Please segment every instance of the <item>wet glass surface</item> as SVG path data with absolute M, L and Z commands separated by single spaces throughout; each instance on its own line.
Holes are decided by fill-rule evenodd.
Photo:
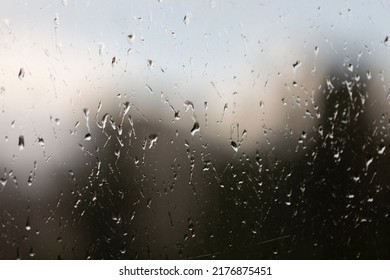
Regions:
M 389 5 L 386 1 L 370 2 L 312 1 L 303 5 L 281 1 L 112 1 L 42 1 L 1 2 L 0 11 L 0 259 L 338 259 L 388 259 L 390 255 L 390 185 L 388 145 L 390 95 L 389 72 Z

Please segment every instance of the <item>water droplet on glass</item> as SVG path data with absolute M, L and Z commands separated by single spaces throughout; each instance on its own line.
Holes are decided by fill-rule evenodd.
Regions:
M 297 61 L 293 64 L 292 65 L 294 70 L 301 66 L 302 62 L 301 61 Z
M 151 69 L 155 68 L 154 67 L 154 63 L 153 60 L 149 59 L 147 61 L 147 66 Z
M 150 134 L 149 137 L 150 144 L 149 145 L 149 149 L 153 148 L 155 146 L 158 139 L 158 135 L 156 134 Z
M 87 120 L 88 119 L 89 113 L 89 109 L 88 108 L 84 108 L 83 110 L 84 116 Z
M 130 217 L 130 221 L 134 220 L 135 214 L 135 210 L 133 210 Z
M 116 62 L 117 64 L 117 60 L 116 56 L 113 56 L 111 62 L 111 64 L 113 67 Z
M 24 136 L 19 136 L 18 147 L 19 145 L 19 150 L 23 150 L 25 145 Z
M 44 139 L 42 138 L 38 138 L 38 142 L 42 148 L 44 147 L 45 143 L 44 144 Z
M 154 94 L 153 89 L 148 85 L 145 85 L 145 86 L 149 91 L 153 96 Z
M 100 43 L 99 46 L 99 55 L 101 56 L 102 55 L 105 48 L 105 44 L 104 43 Z
M 187 100 L 184 102 L 185 110 L 185 112 L 189 111 L 190 109 L 193 110 L 194 110 L 194 105 L 191 101 Z
M 91 139 L 91 134 L 89 133 L 87 133 L 84 138 L 85 141 L 90 141 Z
M 195 122 L 191 130 L 191 135 L 194 136 L 196 132 L 199 132 L 200 130 L 200 126 L 198 122 Z
M 18 75 L 18 77 L 21 81 L 23 79 L 25 75 L 25 71 L 23 67 L 21 68 L 20 69 Z
M 174 114 L 174 119 L 176 120 L 180 120 L 180 118 L 179 111 L 175 111 Z
M 59 17 L 57 14 L 54 19 L 55 26 L 56 24 L 58 26 L 60 24 Z
M 146 202 L 146 206 L 149 208 L 150 208 L 152 200 L 151 198 L 148 198 Z
M 371 71 L 367 71 L 366 73 L 368 81 L 369 80 L 370 80 L 372 76 Z
M 35 252 L 34 252 L 32 247 L 30 246 L 29 252 L 29 256 L 32 257 L 36 256 L 35 255 Z
M 135 38 L 135 34 L 130 34 L 127 36 L 130 41 L 133 41 Z
M 379 145 L 378 150 L 378 154 L 382 155 L 383 153 L 384 155 L 384 150 L 385 152 L 386 146 L 384 144 L 380 144 L 382 145 Z
M 79 207 L 78 206 L 81 202 L 81 201 L 79 198 L 75 203 L 73 207 L 75 208 Z
M 371 158 L 367 160 L 366 163 L 366 171 L 368 169 L 369 165 L 373 162 L 373 158 Z
M 231 140 L 231 145 L 232 149 L 236 152 L 238 151 L 238 147 L 236 142 L 232 141 Z
M 28 216 L 27 219 L 25 227 L 26 230 L 29 231 L 31 230 L 30 219 Z
M 183 19 L 183 21 L 186 26 L 187 28 L 190 22 L 190 15 L 188 14 L 186 14 Z
M 107 120 L 109 119 L 109 115 L 107 113 L 103 115 L 102 120 L 102 128 L 104 129 L 106 126 Z
M 2 191 L 7 183 L 8 180 L 4 178 L 0 178 L 0 183 L 1 187 L 0 191 Z
M 131 106 L 130 102 L 126 102 L 122 105 L 124 106 L 124 111 L 123 115 L 126 115 L 129 111 Z

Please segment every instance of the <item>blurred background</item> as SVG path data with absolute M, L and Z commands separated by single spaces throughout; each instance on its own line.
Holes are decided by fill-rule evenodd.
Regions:
M 303 3 L 290 1 L 170 1 L 166 0 L 120 1 L 5 1 L 0 7 L 0 259 L 359 259 L 390 259 L 390 188 L 388 144 L 389 118 L 389 18 L 390 4 L 386 1 L 312 1 Z

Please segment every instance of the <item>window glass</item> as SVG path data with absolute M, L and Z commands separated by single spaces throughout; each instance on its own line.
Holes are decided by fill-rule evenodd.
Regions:
M 291 1 L 104 1 L 74 0 L 42 1 L 3 1 L 0 6 L 0 259 L 7 259 L 275 259 L 390 258 L 390 252 L 390 189 L 388 140 L 389 122 L 389 4 L 385 1 L 312 1 L 301 4 Z

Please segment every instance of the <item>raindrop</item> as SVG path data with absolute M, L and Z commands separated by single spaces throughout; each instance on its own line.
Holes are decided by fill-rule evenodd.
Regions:
M 190 22 L 190 15 L 188 14 L 186 14 L 183 19 L 183 21 L 186 26 L 187 28 Z
M 31 230 L 30 219 L 28 216 L 27 219 L 25 227 L 26 230 L 29 231 Z
M 191 101 L 187 100 L 184 102 L 185 110 L 185 112 L 189 111 L 190 109 L 193 110 L 194 110 L 194 105 Z
M 29 187 L 33 186 L 32 185 L 32 182 L 33 178 L 31 173 L 28 178 L 28 181 L 27 182 Z
M 147 61 L 147 66 L 151 69 L 155 68 L 154 67 L 154 63 L 153 60 L 149 59 Z
M 174 114 L 174 119 L 176 120 L 180 120 L 180 118 L 179 111 L 175 111 Z
M 91 139 L 91 134 L 89 133 L 87 133 L 84 138 L 85 141 L 90 141 Z
M 117 60 L 116 56 L 113 56 L 111 62 L 111 63 L 113 67 L 116 62 L 117 64 Z
M 30 246 L 29 252 L 29 256 L 32 257 L 36 256 L 35 255 L 35 252 L 34 252 L 32 247 Z
M 149 149 L 153 148 L 155 146 L 158 139 L 158 135 L 156 134 L 150 134 L 149 137 L 150 144 L 149 145 Z
M 57 26 L 61 23 L 59 21 L 59 17 L 57 14 L 54 19 L 55 26 L 56 24 Z
M 124 111 L 123 115 L 126 115 L 130 109 L 131 104 L 128 102 L 126 102 L 122 105 L 124 105 Z
M 387 47 L 389 44 L 389 36 L 386 36 L 384 40 L 384 43 Z
M 120 151 L 118 148 L 114 153 L 114 154 L 117 158 L 118 160 L 120 156 Z
M 386 148 L 387 147 L 383 144 L 380 144 L 377 151 L 379 152 L 377 153 L 381 155 L 384 154 L 384 152 Z
M 90 132 L 89 121 L 89 110 L 88 108 L 84 108 L 83 111 L 86 122 L 86 127 L 87 125 L 88 132 Z
M 198 122 L 195 122 L 191 130 L 191 135 L 194 136 L 196 132 L 199 132 L 200 130 L 200 126 Z
M 4 178 L 0 178 L 0 183 L 1 187 L 0 191 L 2 191 L 7 183 L 8 180 Z
M 135 214 L 135 210 L 133 210 L 131 214 L 130 221 L 134 220 Z
M 191 233 L 191 236 L 194 237 L 195 237 L 194 224 L 192 218 L 190 218 L 192 217 L 188 218 L 188 228 Z
M 292 65 L 294 70 L 301 66 L 302 62 L 301 64 L 301 61 L 297 61 Z
M 238 151 L 238 147 L 236 142 L 232 141 L 231 140 L 231 145 L 232 149 L 236 152 Z
M 101 56 L 102 55 L 105 48 L 105 44 L 104 43 L 100 43 L 99 46 L 99 55 Z
M 149 208 L 150 208 L 152 201 L 151 197 L 150 199 L 149 197 L 146 202 L 146 206 Z
M 327 86 L 329 90 L 333 90 L 334 88 L 334 86 L 331 81 L 329 77 L 327 77 L 326 80 Z
M 354 182 L 358 182 L 360 179 L 360 177 L 358 176 L 353 176 L 352 178 Z
M 87 120 L 88 119 L 89 113 L 89 109 L 88 108 L 84 108 L 83 110 L 84 116 Z
M 154 94 L 154 93 L 152 89 L 149 85 L 145 85 L 145 86 L 149 91 L 153 96 Z
M 109 119 L 109 115 L 106 113 L 102 118 L 102 128 L 104 129 L 106 126 L 107 120 Z
M 135 38 L 135 34 L 130 34 L 127 36 L 129 40 L 133 41 Z
M 42 138 L 38 138 L 38 142 L 41 146 L 43 149 L 45 144 L 44 142 L 44 139 Z
M 81 202 L 81 201 L 79 198 L 75 203 L 73 207 L 76 209 Z
M 319 51 L 319 47 L 317 46 L 316 45 L 314 49 L 315 57 L 317 57 Z
M 369 165 L 373 162 L 373 158 L 371 158 L 367 160 L 366 163 L 366 171 L 368 169 Z
M 351 64 L 348 65 L 348 70 L 351 72 L 353 72 L 353 65 Z
M 19 136 L 19 139 L 18 144 L 20 152 L 22 150 L 23 150 L 25 145 L 24 136 Z
M 21 68 L 20 69 L 18 75 L 18 77 L 21 81 L 23 79 L 25 75 L 25 71 L 23 67 Z

